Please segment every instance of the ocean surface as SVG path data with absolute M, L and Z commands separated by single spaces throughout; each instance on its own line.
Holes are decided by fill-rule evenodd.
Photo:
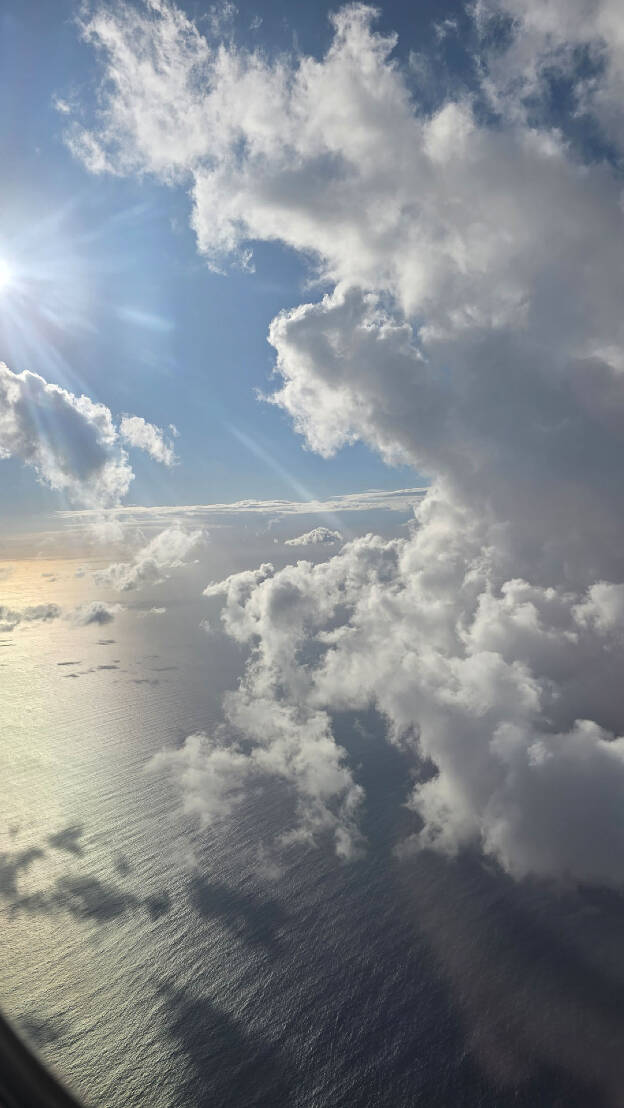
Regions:
M 336 732 L 351 754 L 368 797 L 364 823 L 370 849 L 360 861 L 341 864 L 328 846 L 266 846 L 288 825 L 293 799 L 278 786 L 253 793 L 229 822 L 203 830 L 184 811 L 169 775 L 145 771 L 152 754 L 218 722 L 220 694 L 233 685 L 245 659 L 234 643 L 202 631 L 196 588 L 168 603 L 167 619 L 148 611 L 122 613 L 111 625 L 76 628 L 63 620 L 28 626 L 0 636 L 0 804 L 1 1007 L 75 1093 L 91 1108 L 185 1108 L 227 1106 L 493 1108 L 595 1108 L 624 1105 L 624 900 L 605 892 L 513 883 L 476 856 L 449 860 L 428 853 L 401 860 L 393 850 L 413 818 L 403 805 L 408 773 L 401 754 L 376 740 L 383 723 L 372 713 L 336 718 Z M 5 582 L 15 595 L 40 600 L 42 563 Z M 81 587 L 64 565 L 52 600 Z

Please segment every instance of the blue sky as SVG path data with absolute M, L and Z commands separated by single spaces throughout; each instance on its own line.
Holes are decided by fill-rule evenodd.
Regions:
M 67 119 L 55 106 L 57 98 L 68 99 L 86 113 L 93 109 L 97 75 L 93 49 L 81 41 L 76 21 L 79 4 L 62 0 L 54 4 L 6 0 L 0 16 L 0 80 L 3 108 L 0 131 L 3 159 L 0 251 L 21 279 L 21 292 L 6 290 L 0 303 L 0 356 L 15 373 L 28 369 L 62 386 L 105 403 L 116 414 L 137 412 L 154 424 L 177 426 L 179 466 L 165 471 L 148 459 L 132 461 L 136 476 L 127 498 L 129 502 L 182 504 L 255 497 L 298 496 L 298 486 L 318 497 L 374 487 L 393 488 L 420 483 L 412 468 L 387 466 L 361 443 L 344 449 L 329 461 L 305 449 L 283 412 L 257 399 L 255 389 L 267 389 L 275 355 L 265 339 L 269 322 L 280 310 L 320 296 L 324 288 L 304 288 L 311 271 L 293 251 L 266 242 L 254 246 L 255 273 L 244 273 L 233 265 L 224 276 L 212 272 L 198 255 L 188 220 L 189 202 L 184 186 L 169 188 L 154 179 L 89 174 L 63 143 Z M 329 5 L 240 4 L 233 24 L 238 41 L 259 43 L 270 54 L 294 47 L 319 56 L 330 42 Z M 32 471 L 9 459 L 1 469 L 0 508 L 6 518 L 46 512 L 63 504 L 58 494 L 37 484 Z M 386 4 L 380 25 L 400 32 L 397 54 L 405 60 L 411 48 L 436 44 L 431 21 L 446 14 L 438 3 Z M 212 6 L 188 3 L 185 9 L 200 25 Z M 245 448 L 245 439 L 257 443 L 260 453 Z M 251 30 L 253 18 L 262 15 L 261 25 Z

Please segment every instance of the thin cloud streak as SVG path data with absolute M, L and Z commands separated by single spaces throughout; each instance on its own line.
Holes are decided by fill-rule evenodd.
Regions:
M 152 517 L 159 519 L 171 516 L 189 517 L 198 516 L 212 517 L 249 514 L 280 516 L 375 511 L 410 512 L 427 492 L 427 486 L 394 490 L 367 490 L 360 493 L 348 493 L 324 499 L 296 500 L 273 499 L 261 500 L 251 499 L 232 502 L 220 502 L 196 505 L 165 505 L 155 506 L 123 505 L 111 510 L 72 509 L 57 511 L 56 517 L 63 520 L 78 521 L 111 517 L 139 522 Z

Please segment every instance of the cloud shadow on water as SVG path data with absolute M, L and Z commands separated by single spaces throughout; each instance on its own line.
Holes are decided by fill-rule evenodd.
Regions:
M 60 1040 L 67 1032 L 67 1025 L 61 1020 L 57 1018 L 43 1018 L 37 1014 L 29 1014 L 16 1018 L 17 1025 L 28 1041 L 38 1049 L 42 1049 Z
M 425 852 L 400 866 L 405 902 L 414 926 L 426 939 L 449 988 L 449 1000 L 463 1024 L 468 1050 L 497 1094 L 497 1104 L 527 1106 L 546 1104 L 576 1108 L 615 1108 L 622 1104 L 622 1057 L 624 1053 L 624 957 L 606 935 L 622 921 L 622 907 L 619 903 L 611 920 L 606 911 L 589 909 L 585 892 L 557 890 L 537 883 L 516 884 L 472 855 L 464 855 L 453 861 Z M 612 955 L 599 966 L 596 951 L 604 957 L 607 947 Z
M 50 846 L 56 849 L 61 850 L 79 857 L 83 856 L 85 852 L 84 847 L 79 841 L 84 833 L 84 827 L 80 824 L 72 824 L 55 833 L 51 834 L 47 837 L 47 841 Z
M 0 854 L 0 895 L 6 898 L 16 897 L 18 892 L 17 881 L 20 874 L 27 871 L 33 862 L 43 857 L 45 852 L 40 847 L 31 847 L 11 854 L 5 853 Z
M 143 902 L 151 920 L 155 922 L 168 913 L 171 907 L 171 899 L 167 891 L 147 896 Z
M 238 938 L 249 945 L 261 947 L 272 957 L 278 956 L 281 946 L 280 932 L 286 926 L 288 918 L 284 908 L 274 899 L 234 889 L 221 882 L 213 881 L 197 876 L 192 879 L 190 886 L 191 901 L 200 915 L 207 919 L 216 919 Z
M 293 1085 L 291 1068 L 287 1060 L 274 1045 L 246 1032 L 241 1024 L 215 1006 L 208 997 L 191 995 L 189 991 L 163 984 L 159 991 L 166 1003 L 170 1036 L 190 1061 L 192 1072 L 180 1091 L 178 1104 L 209 1104 L 214 1108 L 227 1108 L 235 1104 L 237 1108 L 250 1108 L 262 1106 L 277 1108 L 290 1104 Z
M 102 924 L 121 919 L 140 909 L 145 909 L 150 919 L 155 922 L 167 913 L 172 905 L 169 894 L 164 891 L 143 898 L 92 875 L 62 875 L 50 888 L 15 899 L 12 906 L 14 910 L 39 911 L 46 913 L 58 911 L 67 912 L 78 921 L 92 921 Z
M 142 896 L 100 878 L 94 874 L 63 873 L 52 884 L 28 893 L 20 894 L 19 877 L 28 871 L 34 862 L 46 856 L 46 850 L 36 845 L 14 853 L 0 853 L 0 894 L 13 914 L 19 911 L 48 914 L 66 912 L 76 919 L 103 924 L 120 919 L 137 910 L 143 909 L 151 921 L 155 922 L 168 913 L 171 907 L 171 897 L 165 889 Z M 53 848 L 81 859 L 86 851 L 79 841 L 84 832 L 82 825 L 74 824 L 48 836 L 47 841 Z M 115 862 L 116 871 L 123 877 L 131 872 L 130 863 L 122 856 L 118 856 Z

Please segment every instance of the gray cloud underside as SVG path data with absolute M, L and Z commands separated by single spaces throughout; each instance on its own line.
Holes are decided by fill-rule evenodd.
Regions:
M 40 482 L 65 495 L 70 503 L 92 507 L 105 507 L 118 504 L 128 491 L 134 476 L 127 454 L 120 441 L 146 451 L 155 459 L 169 465 L 174 461 L 172 449 L 165 441 L 160 430 L 138 417 L 124 417 L 118 430 L 108 407 L 83 395 L 78 396 L 30 371 L 16 374 L 0 361 L 0 459 L 14 457 L 33 469 Z
M 434 777 L 410 787 L 410 803 L 423 820 L 417 844 L 452 852 L 475 842 L 513 874 L 563 875 L 621 885 L 624 875 L 624 712 L 620 690 L 624 645 L 624 316 L 622 181 L 613 166 L 622 153 L 621 101 L 624 88 L 624 13 L 616 0 L 484 0 L 472 8 L 478 47 L 479 88 L 456 88 L 432 111 L 423 110 L 393 53 L 395 38 L 375 32 L 373 9 L 356 3 L 332 16 L 334 38 L 324 57 L 269 58 L 226 43 L 216 50 L 178 8 L 161 0 L 150 5 L 96 10 L 83 29 L 105 68 L 100 113 L 90 126 L 69 131 L 70 146 L 93 172 L 144 173 L 188 186 L 198 250 L 218 269 L 231 257 L 247 265 L 254 240 L 280 241 L 310 258 L 331 292 L 278 315 L 269 328 L 279 385 L 269 399 L 288 413 L 308 447 L 326 456 L 359 439 L 389 461 L 409 462 L 433 482 L 417 507 L 415 533 L 403 540 L 358 539 L 322 566 L 301 562 L 277 572 L 269 564 L 208 587 L 208 596 L 224 596 L 224 628 L 252 651 L 243 684 L 224 703 L 230 727 L 248 746 L 196 735 L 166 761 L 205 820 L 231 810 L 255 774 L 268 772 L 289 782 L 300 801 L 298 835 L 330 830 L 342 855 L 359 850 L 357 772 L 332 736 L 331 711 L 376 704 L 388 721 L 388 739 L 409 746 L 435 766 Z M 578 139 L 578 119 L 586 119 L 611 155 L 591 160 Z M 573 108 L 552 126 L 552 80 L 565 81 Z M 510 17 L 507 36 L 491 33 L 502 17 Z
M 116 615 L 124 610 L 120 604 L 109 604 L 103 601 L 93 601 L 85 604 L 74 609 L 68 618 L 77 626 L 83 626 L 96 625 L 103 626 L 109 624 L 114 620 Z

